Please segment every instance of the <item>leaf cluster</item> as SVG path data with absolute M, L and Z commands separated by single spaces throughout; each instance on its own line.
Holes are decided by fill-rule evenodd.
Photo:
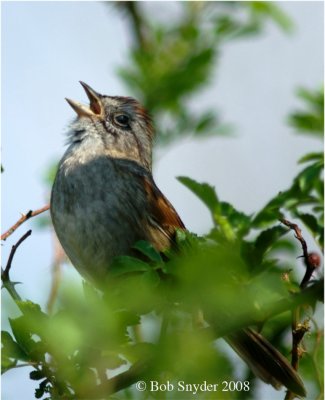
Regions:
M 288 211 L 296 218 L 302 221 L 311 232 L 322 249 L 324 238 L 323 225 L 324 211 L 323 207 L 324 201 L 324 184 L 323 180 L 324 158 L 323 153 L 312 153 L 302 157 L 299 163 L 306 164 L 305 168 L 296 176 L 290 188 L 280 193 L 267 203 L 267 205 L 254 217 L 254 225 L 257 227 L 264 225 L 284 217 L 284 210 Z
M 117 2 L 116 7 L 129 17 L 133 31 L 134 44 L 130 54 L 130 65 L 119 69 L 119 75 L 130 90 L 150 111 L 157 126 L 157 144 L 167 144 L 176 139 L 190 135 L 200 138 L 213 134 L 226 134 L 230 128 L 222 122 L 214 107 L 200 110 L 197 103 L 193 101 L 203 89 L 207 88 L 218 67 L 220 55 L 224 45 L 230 41 L 261 34 L 267 21 L 271 21 L 285 31 L 290 31 L 292 23 L 275 3 L 256 2 L 186 2 L 178 4 L 180 17 L 170 21 L 162 23 L 140 3 L 128 2 Z

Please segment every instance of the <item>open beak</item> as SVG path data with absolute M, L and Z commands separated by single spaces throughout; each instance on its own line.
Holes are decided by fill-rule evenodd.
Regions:
M 67 101 L 77 114 L 79 117 L 83 116 L 90 117 L 94 117 L 94 116 L 98 117 L 102 116 L 103 112 L 103 108 L 101 98 L 102 96 L 85 83 L 81 81 L 79 82 L 83 87 L 86 93 L 90 103 L 89 107 L 82 104 L 73 100 L 66 98 Z

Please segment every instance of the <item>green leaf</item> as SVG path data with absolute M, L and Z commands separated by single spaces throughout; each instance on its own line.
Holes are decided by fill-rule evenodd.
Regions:
M 252 226 L 257 227 L 262 227 L 267 226 L 272 223 L 278 220 L 283 216 L 280 209 L 284 204 L 287 197 L 289 193 L 285 192 L 281 193 L 270 201 L 253 219 Z
M 310 134 L 323 138 L 324 126 L 324 93 L 323 89 L 314 91 L 308 90 L 301 87 L 298 91 L 298 95 L 304 103 L 304 109 L 300 111 L 296 111 L 289 116 L 289 123 L 295 127 L 298 131 L 298 132 Z
M 319 223 L 322 221 L 317 220 L 314 215 L 306 213 L 298 213 L 298 211 L 295 215 L 300 219 L 301 219 L 306 226 L 314 233 L 318 233 L 321 228 L 322 230 L 322 226 Z
M 17 360 L 13 359 L 12 359 L 8 357 L 3 354 L 1 356 L 1 374 L 3 374 L 9 370 L 16 367 L 17 363 Z
M 251 271 L 262 271 L 262 263 L 265 269 L 267 266 L 265 260 L 265 256 L 268 251 L 272 249 L 279 248 L 283 249 L 286 248 L 292 249 L 292 244 L 287 242 L 288 241 L 280 243 L 279 239 L 288 232 L 288 228 L 278 225 L 279 226 L 274 226 L 261 232 L 254 241 L 242 241 L 241 246 L 241 253 L 247 264 L 248 264 Z
M 249 3 L 249 7 L 250 6 L 253 12 L 253 16 L 258 17 L 262 16 L 264 17 L 266 16 L 273 20 L 277 25 L 285 31 L 291 31 L 293 28 L 293 23 L 290 17 L 284 12 L 282 10 L 278 5 L 271 2 L 259 1 L 253 1 Z
M 311 114 L 292 113 L 290 120 L 291 124 L 296 126 L 300 128 L 298 129 L 305 132 L 303 133 L 307 133 L 311 135 L 320 136 L 320 132 L 323 126 L 323 121 L 318 119 L 317 117 Z
M 116 277 L 124 274 L 138 272 L 142 272 L 147 271 L 151 269 L 150 265 L 136 258 L 129 256 L 119 256 L 114 258 L 112 265 L 111 263 L 109 274 Z
M 28 356 L 19 345 L 19 344 L 15 342 L 10 333 L 6 331 L 2 331 L 1 333 L 2 351 L 2 356 L 19 360 L 27 361 L 29 358 Z
M 12 331 L 17 343 L 28 356 L 29 359 L 35 361 L 43 361 L 46 350 L 42 341 L 35 341 L 32 336 L 36 335 L 41 338 L 45 335 L 48 321 L 48 316 L 40 310 L 40 306 L 30 301 L 25 302 L 21 301 L 16 303 L 18 303 L 23 315 L 14 319 L 9 319 L 9 321 Z
M 142 278 L 142 279 L 146 284 L 151 286 L 152 287 L 158 286 L 160 282 L 160 278 L 156 270 L 151 270 L 143 273 Z
M 295 211 L 295 216 L 301 220 L 312 233 L 316 237 L 322 234 L 323 230 L 323 225 L 320 220 L 317 219 L 314 215 L 307 213 L 301 213 L 297 211 L 296 213 Z
M 233 230 L 240 234 L 240 237 L 244 235 L 249 231 L 250 227 L 251 217 L 247 215 L 242 212 L 238 211 L 230 204 L 226 202 L 222 202 L 220 203 L 221 207 L 221 213 L 225 218 L 226 216 L 227 220 L 230 224 Z
M 261 262 L 264 255 L 272 246 L 277 240 L 288 232 L 288 228 L 278 225 L 280 226 L 275 226 L 261 232 L 255 241 L 255 249 L 259 259 L 260 259 Z
M 253 221 L 253 227 L 259 227 L 264 226 L 282 217 L 281 209 L 289 210 L 294 212 L 298 209 L 296 208 L 305 205 L 319 205 L 322 200 L 322 191 L 323 183 L 321 177 L 323 170 L 323 159 L 320 160 L 310 165 L 309 165 L 296 176 L 292 185 L 288 190 L 281 192 L 268 203 L 255 217 Z M 309 155 L 306 159 L 318 158 L 315 153 L 313 155 Z M 316 195 L 321 196 L 321 201 L 316 196 Z
M 176 243 L 177 244 L 176 249 L 167 249 L 166 253 L 169 254 L 169 253 L 173 253 L 174 250 L 176 254 L 185 254 L 189 251 L 192 251 L 198 246 L 200 239 L 197 235 L 191 232 L 181 229 L 176 229 L 175 239 Z
M 302 192 L 305 192 L 313 188 L 314 185 L 317 180 L 318 179 L 323 168 L 323 166 L 322 162 L 317 162 L 307 167 L 302 171 L 299 174 L 295 180 L 298 184 Z
M 234 241 L 236 237 L 245 235 L 249 230 L 251 218 L 243 213 L 236 210 L 233 206 L 226 202 L 220 202 L 213 187 L 205 183 L 199 183 L 192 179 L 187 177 L 178 177 L 177 179 L 187 187 L 200 198 L 209 209 L 217 228 L 225 239 L 230 241 Z M 215 237 L 218 236 L 218 232 L 215 232 Z
M 22 316 L 15 319 L 13 319 L 9 318 L 9 322 L 14 336 L 17 342 L 26 354 L 29 354 L 33 348 L 35 343 L 31 338 L 31 337 L 34 332 L 31 332 L 28 328 L 28 324 L 25 319 L 24 316 Z
M 206 112 L 197 122 L 195 128 L 194 128 L 197 133 L 201 133 L 210 130 L 212 127 L 215 128 L 216 120 L 216 116 L 213 112 L 209 111 L 211 112 Z
M 199 183 L 192 179 L 187 177 L 182 176 L 176 178 L 195 194 L 204 202 L 213 215 L 217 210 L 220 212 L 220 204 L 214 188 L 208 184 L 204 183 Z
M 160 253 L 154 248 L 152 244 L 146 241 L 143 240 L 136 242 L 134 246 L 132 247 L 138 250 L 143 254 L 148 257 L 148 259 L 157 263 L 161 263 L 162 261 L 162 259 Z
M 324 161 L 324 154 L 319 152 L 315 152 L 313 153 L 309 153 L 300 158 L 298 162 L 299 164 L 311 161 Z
M 17 303 L 20 309 L 23 313 L 24 315 L 31 316 L 36 316 L 34 317 L 41 319 L 39 320 L 48 319 L 48 315 L 43 312 L 42 313 L 41 307 L 37 304 L 29 300 L 25 301 L 18 301 Z
M 23 329 L 31 335 L 36 334 L 42 338 L 46 331 L 47 325 L 49 321 L 49 316 L 41 310 L 41 307 L 37 304 L 29 300 L 25 301 L 18 301 L 17 303 L 19 307 L 23 314 L 20 324 L 22 329 Z

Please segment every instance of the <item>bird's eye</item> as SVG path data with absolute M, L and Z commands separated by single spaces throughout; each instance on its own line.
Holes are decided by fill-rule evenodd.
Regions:
M 114 116 L 114 120 L 116 123 L 122 127 L 128 127 L 129 125 L 130 119 L 128 115 L 124 114 L 118 114 Z

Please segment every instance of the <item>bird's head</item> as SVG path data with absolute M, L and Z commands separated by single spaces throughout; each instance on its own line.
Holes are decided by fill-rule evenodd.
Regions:
M 71 141 L 75 143 L 79 143 L 87 139 L 87 143 L 91 144 L 94 141 L 101 141 L 109 156 L 119 158 L 130 159 L 139 163 L 146 168 L 151 170 L 153 128 L 150 116 L 137 100 L 130 97 L 113 96 L 101 95 L 84 82 L 80 82 L 84 89 L 89 99 L 89 106 L 84 105 L 71 99 L 66 99 L 70 105 L 77 114 L 77 120 L 71 125 L 70 135 Z

